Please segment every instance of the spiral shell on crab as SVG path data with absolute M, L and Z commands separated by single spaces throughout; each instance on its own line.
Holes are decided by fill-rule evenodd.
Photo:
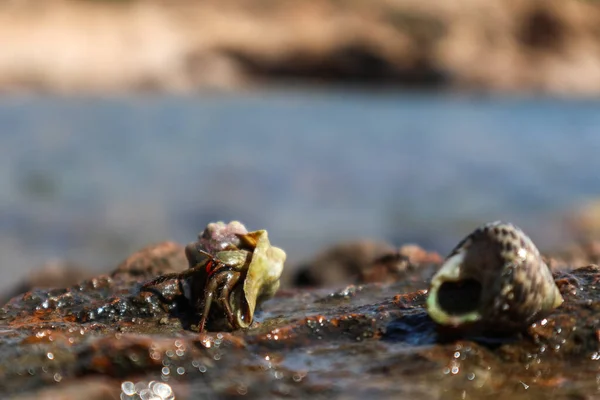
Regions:
M 493 222 L 481 226 L 461 241 L 446 259 L 439 271 L 432 277 L 427 300 L 427 311 L 431 318 L 439 324 L 457 327 L 475 325 L 487 330 L 505 331 L 523 328 L 543 317 L 562 304 L 563 299 L 555 283 L 551 272 L 530 238 L 519 228 L 509 223 Z
M 230 328 L 246 328 L 250 326 L 253 320 L 256 309 L 265 301 L 274 296 L 280 285 L 280 279 L 286 258 L 286 252 L 282 249 L 271 245 L 267 231 L 263 230 L 248 232 L 244 225 L 237 221 L 233 221 L 227 224 L 223 222 L 210 223 L 198 237 L 198 241 L 188 245 L 185 250 L 191 269 L 197 269 L 198 273 L 191 282 L 185 282 L 183 286 L 185 294 L 192 304 L 196 304 L 198 299 L 204 298 L 211 278 L 204 268 L 197 268 L 198 265 L 205 265 L 207 252 L 229 268 L 239 272 L 240 281 L 232 287 L 229 296 L 224 300 L 228 302 L 235 321 Z M 218 321 L 212 321 L 214 326 L 219 326 Z

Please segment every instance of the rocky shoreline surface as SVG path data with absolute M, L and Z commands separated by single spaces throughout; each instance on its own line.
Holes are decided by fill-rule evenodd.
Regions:
M 593 398 L 599 392 L 597 364 L 600 359 L 600 270 L 595 252 L 577 251 L 561 258 L 545 257 L 565 303 L 542 320 L 511 336 L 451 335 L 432 321 L 424 308 L 429 281 L 442 262 L 440 256 L 412 245 L 385 254 L 390 249 L 370 243 L 339 246 L 316 257 L 304 270 L 334 268 L 347 280 L 312 282 L 300 279 L 295 283 L 312 286 L 281 289 L 272 300 L 265 303 L 248 330 L 195 332 L 190 320 L 194 312 L 180 299 L 165 304 L 158 295 L 140 290 L 143 284 L 161 274 L 179 272 L 188 268 L 184 247 L 171 241 L 145 247 L 122 262 L 114 271 L 60 288 L 34 288 L 11 299 L 0 311 L 0 384 L 4 395 L 14 399 L 125 398 L 238 398 L 392 398 L 400 396 L 418 399 L 504 397 L 520 399 L 553 399 Z M 162 293 L 177 293 L 172 283 Z M 346 260 L 367 260 L 348 267 Z

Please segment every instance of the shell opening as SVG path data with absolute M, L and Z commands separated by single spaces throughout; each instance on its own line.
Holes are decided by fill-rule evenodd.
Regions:
M 442 283 L 438 290 L 437 297 L 437 304 L 440 309 L 448 315 L 459 316 L 477 311 L 479 307 L 482 293 L 482 287 L 481 283 L 474 279 L 465 279 L 458 281 L 449 281 Z
M 481 304 L 480 304 L 483 293 L 483 288 L 480 282 L 470 277 L 460 275 L 461 271 L 461 266 L 464 259 L 464 253 L 460 252 L 448 258 L 439 271 L 435 275 L 432 280 L 427 303 L 427 307 L 428 313 L 432 319 L 438 323 L 446 325 L 459 325 L 466 322 L 474 322 L 480 319 L 481 315 L 479 311 Z

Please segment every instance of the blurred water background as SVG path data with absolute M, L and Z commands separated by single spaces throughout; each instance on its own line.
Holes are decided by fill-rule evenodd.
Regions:
M 570 236 L 564 227 L 564 214 L 600 194 L 600 134 L 600 101 L 523 97 L 394 92 L 329 87 L 322 89 L 267 89 L 231 94 L 77 97 L 10 95 L 0 99 L 0 290 L 6 289 L 50 259 L 64 259 L 105 272 L 137 248 L 153 242 L 170 239 L 187 244 L 209 221 L 239 219 L 251 229 L 268 228 L 274 243 L 287 249 L 292 266 L 331 244 L 350 239 L 370 238 L 387 240 L 397 244 L 416 242 L 429 249 L 444 253 L 477 224 L 497 219 L 510 220 L 525 228 L 542 248 L 558 245 Z

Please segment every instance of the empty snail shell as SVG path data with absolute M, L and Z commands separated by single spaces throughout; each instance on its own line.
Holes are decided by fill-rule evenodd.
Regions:
M 439 271 L 432 278 L 427 301 L 427 311 L 431 318 L 439 324 L 457 327 L 473 325 L 481 327 L 485 330 L 505 331 L 523 328 L 548 314 L 552 310 L 562 304 L 563 299 L 555 283 L 551 272 L 534 244 L 524 232 L 512 224 L 500 222 L 493 222 L 481 226 L 461 241 L 446 259 Z

